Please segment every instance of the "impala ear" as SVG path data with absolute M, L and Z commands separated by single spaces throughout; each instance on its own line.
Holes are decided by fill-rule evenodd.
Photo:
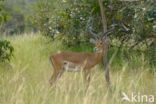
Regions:
M 96 40 L 92 38 L 90 39 L 90 43 L 91 43 L 95 44 L 96 42 Z

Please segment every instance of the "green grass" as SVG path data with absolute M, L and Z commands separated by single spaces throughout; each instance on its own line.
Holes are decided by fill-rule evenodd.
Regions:
M 122 95 L 121 97 L 121 92 L 125 92 L 130 95 L 132 92 L 136 93 L 140 92 L 141 94 L 154 95 L 156 96 L 156 75 L 152 74 L 148 71 L 149 69 L 145 64 L 143 58 L 141 58 L 141 66 L 136 68 L 131 69 L 127 63 L 122 64 L 122 67 L 112 66 L 110 67 L 111 73 L 112 88 L 111 93 L 107 88 L 106 83 L 104 79 L 104 73 L 98 65 L 92 71 L 91 83 L 87 92 L 85 92 L 85 86 L 82 73 L 80 72 L 72 73 L 74 72 L 65 72 L 61 78 L 59 79 L 54 88 L 51 88 L 48 81 L 52 73 L 52 67 L 49 61 L 50 54 L 54 53 L 60 50 L 65 50 L 61 43 L 57 40 L 53 42 L 49 42 L 49 40 L 40 35 L 32 34 L 27 34 L 20 36 L 6 37 L 13 45 L 15 49 L 14 56 L 11 61 L 10 65 L 6 65 L 0 64 L 0 104 L 128 104 L 128 102 L 121 102 Z M 138 58 L 136 55 L 136 59 Z

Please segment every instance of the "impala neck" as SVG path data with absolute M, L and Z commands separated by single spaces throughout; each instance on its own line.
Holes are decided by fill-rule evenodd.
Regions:
M 101 61 L 103 54 L 103 50 L 102 49 L 95 52 L 96 63 L 99 63 Z

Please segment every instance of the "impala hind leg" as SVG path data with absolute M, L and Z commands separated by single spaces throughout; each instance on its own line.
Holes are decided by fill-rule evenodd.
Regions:
M 63 72 L 63 68 L 62 70 L 61 65 L 58 60 L 57 62 L 54 57 L 51 56 L 50 59 L 51 62 L 53 67 L 53 73 L 49 81 L 50 83 L 50 85 L 54 85 L 54 84 L 61 76 Z
M 55 84 L 56 81 L 60 78 L 63 73 L 63 70 L 61 70 L 56 72 L 54 71 L 50 79 L 50 81 L 49 81 L 51 86 Z

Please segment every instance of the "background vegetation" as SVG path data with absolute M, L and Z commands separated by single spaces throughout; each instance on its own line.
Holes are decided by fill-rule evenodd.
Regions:
M 88 27 L 91 27 L 99 36 L 102 35 L 102 26 L 101 21 L 96 20 L 101 20 L 100 9 L 98 2 L 98 0 L 89 0 L 91 1 L 85 0 L 59 0 L 55 1 L 47 0 L 46 1 L 40 0 L 13 0 L 15 1 L 9 0 L 1 1 L 1 26 L 0 30 L 2 34 L 9 35 L 18 34 L 26 32 L 41 32 L 43 35 L 48 36 L 54 40 L 58 35 L 63 44 L 70 48 L 80 45 L 82 43 L 89 43 Z M 107 18 L 108 29 L 115 25 L 115 30 L 109 37 L 111 41 L 110 45 L 114 47 L 119 47 L 121 51 L 123 47 L 126 47 L 127 58 L 130 54 L 129 50 L 138 50 L 147 55 L 146 59 L 149 60 L 150 65 L 155 66 L 155 55 L 156 51 L 155 47 L 156 41 L 155 43 L 156 35 L 155 36 L 156 29 L 156 25 L 155 27 L 156 21 L 156 5 L 154 0 L 150 0 L 132 1 L 134 2 L 127 1 L 103 0 L 103 4 L 105 8 L 105 14 Z M 118 41 L 116 42 L 113 41 Z

